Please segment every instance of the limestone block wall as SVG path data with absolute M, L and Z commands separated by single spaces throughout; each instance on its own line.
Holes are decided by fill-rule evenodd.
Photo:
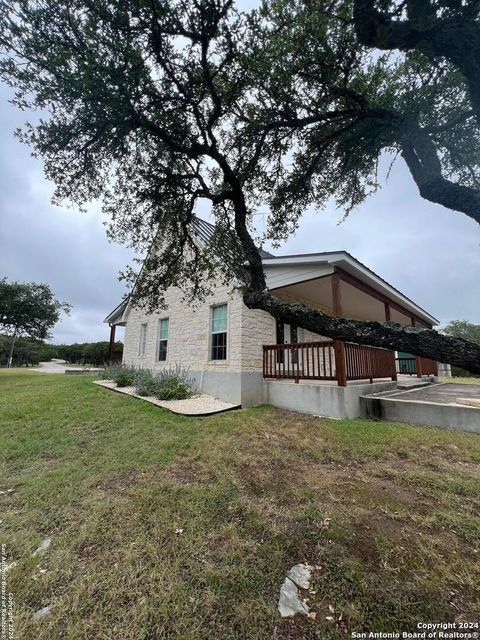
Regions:
M 124 362 L 138 366 L 160 369 L 179 363 L 184 367 L 193 371 L 202 370 L 240 372 L 241 363 L 242 310 L 243 304 L 240 293 L 224 285 L 216 287 L 214 294 L 208 297 L 203 304 L 194 307 L 183 301 L 181 290 L 173 287 L 166 292 L 165 299 L 166 309 L 154 314 L 148 314 L 140 308 L 132 308 L 129 313 L 125 331 Z M 214 361 L 210 360 L 211 350 L 211 306 L 224 303 L 228 304 L 227 347 L 227 361 Z M 169 317 L 169 336 L 166 362 L 157 362 L 157 351 L 159 320 Z M 142 323 L 147 323 L 147 333 L 145 355 L 139 357 L 139 348 L 140 332 Z
M 241 367 L 242 371 L 263 371 L 263 345 L 274 344 L 276 340 L 276 324 L 274 318 L 266 312 L 259 310 L 253 310 L 249 309 L 242 303 L 241 344 Z

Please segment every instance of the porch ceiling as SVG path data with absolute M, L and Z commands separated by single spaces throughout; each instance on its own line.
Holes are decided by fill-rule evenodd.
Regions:
M 269 289 L 277 291 L 284 288 L 290 289 L 307 281 L 331 275 L 333 271 L 337 272 L 340 276 L 345 293 L 344 314 L 346 315 L 352 311 L 348 298 L 349 294 L 345 286 L 350 283 L 356 289 L 362 290 L 364 294 L 376 301 L 368 306 L 355 304 L 355 313 L 358 318 L 360 313 L 364 319 L 378 319 L 378 308 L 388 300 L 392 310 L 397 306 L 396 313 L 391 315 L 391 319 L 405 324 L 404 315 L 409 319 L 414 316 L 427 326 L 438 325 L 438 320 L 397 289 L 384 280 L 345 251 L 314 254 L 308 254 L 272 257 L 263 259 L 267 278 L 267 285 Z M 316 301 L 319 294 L 302 289 L 305 299 Z M 322 297 L 321 303 L 332 305 L 331 294 Z M 381 314 L 381 319 L 385 319 L 385 315 Z
M 275 289 L 275 295 L 287 301 L 297 300 L 327 313 L 333 315 L 332 275 Z M 345 282 L 340 280 L 340 290 L 342 313 L 343 317 L 361 320 L 368 320 L 385 321 L 385 306 L 383 302 Z M 406 325 L 411 325 L 410 317 L 392 308 L 391 313 L 391 320 Z

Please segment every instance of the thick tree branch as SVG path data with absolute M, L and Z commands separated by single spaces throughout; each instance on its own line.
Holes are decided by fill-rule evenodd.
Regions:
M 443 177 L 440 163 L 433 143 L 427 134 L 418 129 L 416 134 L 403 141 L 401 154 L 406 163 L 422 197 L 432 202 L 454 210 L 460 211 L 480 224 L 480 190 L 455 183 Z
M 301 304 L 286 304 L 266 291 L 247 290 L 244 295 L 244 302 L 248 308 L 264 310 L 286 323 L 300 326 L 319 335 L 351 342 L 395 350 L 400 350 L 465 368 L 474 373 L 480 373 L 480 345 L 460 339 L 442 335 L 435 330 L 407 328 L 395 323 L 366 322 L 330 316 Z

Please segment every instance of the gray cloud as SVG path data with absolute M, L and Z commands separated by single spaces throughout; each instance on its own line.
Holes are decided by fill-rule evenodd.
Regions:
M 118 280 L 118 272 L 132 259 L 132 252 L 126 248 L 108 243 L 99 206 L 93 206 L 85 213 L 53 206 L 50 202 L 53 187 L 43 176 L 41 162 L 30 157 L 30 150 L 13 137 L 13 130 L 24 122 L 26 116 L 7 104 L 9 93 L 4 87 L 0 92 L 0 187 L 2 195 L 0 202 L 0 274 L 14 280 L 46 282 L 51 286 L 58 298 L 73 305 L 72 314 L 57 325 L 54 331 L 54 342 L 66 342 L 108 339 L 108 327 L 101 323 L 106 314 L 117 305 L 126 288 Z
M 480 235 L 478 225 L 464 215 L 427 202 L 420 197 L 406 166 L 399 159 L 394 167 L 385 186 L 350 215 L 345 222 L 338 224 L 344 214 L 331 205 L 321 212 L 308 211 L 304 216 L 298 233 L 278 253 L 296 253 L 345 249 L 440 320 L 442 325 L 450 320 L 462 318 L 480 324 Z
M 0 274 L 15 280 L 48 282 L 59 298 L 72 304 L 75 310 L 54 329 L 54 342 L 68 342 L 107 339 L 108 329 L 101 323 L 106 314 L 118 304 L 125 290 L 125 286 L 117 281 L 118 272 L 131 260 L 133 254 L 129 249 L 108 243 L 99 206 L 92 206 L 86 214 L 55 207 L 49 202 L 53 188 L 43 177 L 41 162 L 30 157 L 29 150 L 13 138 L 13 130 L 24 122 L 26 116 L 6 103 L 10 94 L 4 87 L 0 93 Z M 421 199 L 404 165 L 399 160 L 394 167 L 387 185 L 339 225 L 343 213 L 330 206 L 323 212 L 307 211 L 298 232 L 276 254 L 345 249 L 444 322 L 460 317 L 480 324 L 480 271 L 479 232 L 476 224 L 461 214 L 449 211 Z

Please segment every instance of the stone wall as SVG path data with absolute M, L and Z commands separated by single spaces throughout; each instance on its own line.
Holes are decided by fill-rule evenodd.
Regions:
M 125 331 L 124 362 L 138 366 L 160 369 L 179 363 L 184 367 L 194 371 L 240 372 L 245 371 L 262 371 L 262 345 L 275 342 L 275 321 L 271 315 L 262 311 L 248 309 L 243 303 L 241 291 L 220 284 L 209 298 L 195 308 L 182 301 L 182 292 L 177 288 L 170 288 L 165 294 L 166 310 L 153 314 L 147 314 L 139 308 L 132 308 L 129 313 Z M 211 306 L 228 303 L 227 348 L 227 361 L 214 361 L 210 360 L 211 342 Z M 158 362 L 157 357 L 158 331 L 159 319 L 169 317 L 169 336 L 166 362 Z M 141 358 L 138 353 L 140 336 L 140 328 L 143 323 L 147 323 L 147 334 L 145 355 Z
M 241 308 L 243 304 L 240 293 L 227 286 L 219 286 L 212 295 L 196 307 L 190 305 L 182 300 L 182 291 L 174 286 L 165 293 L 166 310 L 153 314 L 146 314 L 142 309 L 132 308 L 128 315 L 125 332 L 124 363 L 159 369 L 179 363 L 186 368 L 198 370 L 205 369 L 238 371 L 240 366 L 241 328 Z M 210 361 L 211 319 L 211 306 L 224 303 L 228 304 L 227 347 L 227 361 Z M 158 330 L 159 319 L 169 317 L 169 336 L 166 362 L 158 362 L 157 357 Z M 140 357 L 138 353 L 141 323 L 147 323 L 147 335 L 145 357 Z

